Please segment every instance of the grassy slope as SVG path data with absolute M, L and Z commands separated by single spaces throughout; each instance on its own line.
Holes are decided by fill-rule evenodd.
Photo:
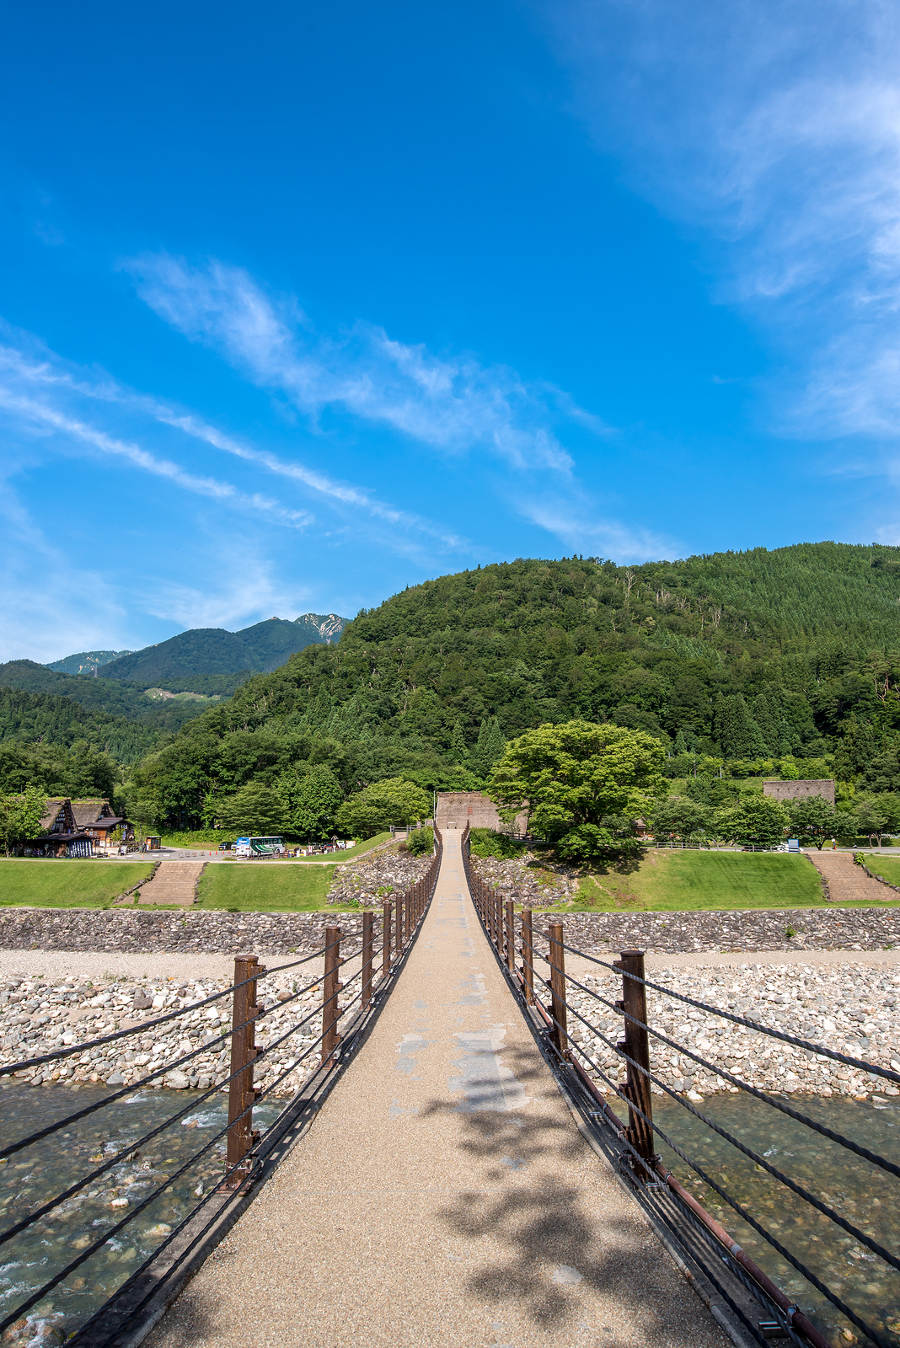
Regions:
M 59 908 L 74 907 L 106 907 L 121 893 L 150 876 L 153 865 L 127 862 L 81 862 L 76 860 L 0 859 L 0 906 L 28 905 Z
M 900 886 L 900 859 L 887 857 L 872 853 L 865 853 L 864 858 L 866 866 L 871 872 L 891 884 Z
M 649 854 L 634 873 L 623 874 L 612 872 L 582 880 L 575 909 L 603 911 L 676 910 L 731 910 L 745 908 L 786 908 L 824 905 L 819 875 L 804 857 L 781 854 L 755 854 L 681 851 Z
M 331 865 L 311 866 L 262 864 L 258 866 L 214 864 L 206 867 L 199 881 L 197 907 L 205 909 L 228 909 L 244 911 L 311 911 L 323 908 L 333 874 Z

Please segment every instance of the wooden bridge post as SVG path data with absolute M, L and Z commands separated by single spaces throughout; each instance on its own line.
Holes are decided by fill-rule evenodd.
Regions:
M 652 1125 L 652 1100 L 648 1073 L 650 1067 L 646 1001 L 644 952 L 637 950 L 622 951 L 616 966 L 623 973 L 623 1000 L 617 1005 L 625 1015 L 624 1031 L 625 1037 L 620 1046 L 632 1061 L 626 1061 L 626 1082 L 625 1093 L 629 1102 L 629 1123 L 627 1135 L 637 1154 L 631 1161 L 636 1178 L 645 1183 L 651 1178 L 650 1168 L 655 1160 L 654 1136 Z
M 527 1005 L 534 1005 L 533 950 L 533 922 L 531 907 L 525 906 L 522 912 L 521 926 L 522 940 L 522 965 L 523 989 Z
M 399 959 L 402 949 L 402 895 L 396 898 L 394 902 L 394 915 L 395 919 L 394 942 L 394 960 L 395 964 Z
M 263 971 L 255 955 L 236 957 L 234 963 L 234 990 L 232 996 L 232 1020 L 228 1114 L 229 1124 L 226 1146 L 227 1187 L 238 1188 L 249 1172 L 250 1166 L 245 1159 L 253 1144 L 252 1108 L 256 1095 L 253 1083 L 253 1064 L 256 1056 L 255 1039 L 255 1021 L 257 1014 L 257 979 Z
M 366 1010 L 371 1005 L 372 999 L 373 967 L 373 938 L 374 916 L 372 910 L 367 910 L 363 912 L 362 931 L 362 967 L 361 971 L 362 991 L 362 1009 Z
M 553 1021 L 551 1036 L 561 1058 L 568 1058 L 567 1012 L 565 994 L 565 975 L 563 937 L 563 924 L 559 921 L 552 921 L 549 925 L 549 952 L 551 995 L 551 1005 Z
M 386 979 L 389 975 L 391 970 L 391 929 L 392 907 L 390 901 L 383 901 L 382 950 L 382 978 Z
M 509 973 L 514 975 L 515 969 L 515 926 L 514 903 L 512 899 L 508 899 L 505 904 L 506 914 L 506 962 Z
M 342 987 L 338 976 L 342 961 L 340 955 L 341 928 L 336 927 L 326 927 L 325 936 L 325 973 L 323 985 L 323 1036 L 321 1054 L 321 1061 L 324 1066 L 335 1053 L 341 1040 L 337 1027 L 340 1016 L 338 997 Z

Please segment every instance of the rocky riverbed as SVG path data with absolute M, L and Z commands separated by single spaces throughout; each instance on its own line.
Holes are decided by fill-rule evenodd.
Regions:
M 225 997 L 143 1032 L 142 1025 L 179 1008 L 191 1006 L 228 987 L 224 980 L 108 979 L 93 981 L 73 975 L 51 983 L 36 977 L 9 977 L 0 982 L 0 1066 L 36 1057 L 129 1028 L 136 1033 L 25 1071 L 15 1079 L 26 1082 L 131 1086 L 153 1073 L 155 1087 L 206 1090 L 229 1074 L 230 997 Z M 900 967 L 842 964 L 837 966 L 757 964 L 653 970 L 653 980 L 735 1014 L 746 1016 L 853 1056 L 900 1071 L 897 1016 L 900 1005 Z M 653 1028 L 756 1086 L 789 1093 L 898 1095 L 895 1086 L 651 992 L 648 1011 Z M 256 1068 L 256 1085 L 277 1095 L 292 1095 L 315 1060 L 315 1052 L 297 1062 L 321 1032 L 321 987 L 301 967 L 261 979 L 257 1043 L 263 1050 Z M 622 1038 L 622 1017 L 585 993 L 570 988 L 571 1004 L 599 1031 L 595 1035 L 571 1014 L 570 1033 L 614 1080 L 621 1078 L 621 1060 L 610 1046 Z M 663 1082 L 680 1092 L 728 1091 L 728 1082 L 657 1040 L 652 1043 L 653 1064 Z M 616 975 L 585 975 L 578 980 L 613 1003 L 622 995 Z M 346 965 L 341 1006 L 346 1006 L 359 990 L 358 959 Z
M 135 1033 L 15 1074 L 14 1079 L 35 1085 L 53 1083 L 131 1086 L 151 1075 L 154 1087 L 205 1091 L 229 1075 L 231 997 L 227 995 L 143 1032 L 140 1026 L 181 1008 L 187 1008 L 229 988 L 223 980 L 111 979 L 96 982 L 73 975 L 49 985 L 40 978 L 11 978 L 0 981 L 0 1065 L 7 1065 L 99 1039 L 118 1030 L 133 1028 Z M 278 1096 L 291 1096 L 315 1063 L 315 1049 L 303 1056 L 321 1034 L 321 987 L 302 967 L 260 979 L 256 1044 L 262 1051 L 255 1070 L 255 1085 Z M 352 1016 L 358 1009 L 359 979 L 349 981 L 359 969 L 359 959 L 346 965 L 341 1003 Z
M 367 855 L 358 861 L 337 866 L 327 896 L 328 903 L 343 906 L 378 907 L 384 901 L 410 888 L 425 875 L 432 861 L 432 855 L 417 857 L 403 850 L 391 849 Z
M 782 966 L 749 962 L 738 966 L 653 969 L 652 981 L 720 1009 L 900 1073 L 898 1013 L 900 1006 L 900 965 L 873 967 L 860 964 Z M 900 1088 L 887 1081 L 710 1014 L 648 989 L 648 1025 L 655 1031 L 751 1085 L 778 1093 L 886 1097 L 900 1096 Z M 624 1081 L 624 1062 L 611 1046 L 622 1040 L 623 1017 L 578 988 L 569 988 L 568 999 L 596 1034 L 570 1012 L 569 1033 L 601 1070 L 620 1086 Z M 650 1036 L 651 1070 L 670 1088 L 696 1101 L 713 1092 L 737 1092 L 739 1088 L 678 1050 Z M 577 980 L 613 1004 L 622 996 L 620 978 L 611 973 L 607 976 L 584 975 Z M 613 1088 L 598 1075 L 598 1085 L 611 1094 Z

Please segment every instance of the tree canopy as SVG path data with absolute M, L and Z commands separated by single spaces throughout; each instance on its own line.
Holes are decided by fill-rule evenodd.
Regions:
M 665 746 L 645 732 L 611 724 L 575 720 L 557 725 L 546 724 L 522 734 L 508 744 L 493 769 L 488 788 L 503 817 L 511 821 L 519 810 L 527 806 L 530 831 L 553 846 L 559 855 L 577 862 L 625 854 L 634 847 L 639 819 L 650 811 L 654 794 L 661 788 Z

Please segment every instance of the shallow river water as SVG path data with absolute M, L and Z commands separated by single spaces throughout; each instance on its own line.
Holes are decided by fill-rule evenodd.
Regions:
M 778 1184 L 674 1102 L 654 1100 L 656 1120 L 672 1139 L 890 1343 L 900 1345 L 900 1277 L 836 1226 Z M 225 1125 L 225 1097 L 213 1097 L 53 1212 L 37 1226 L 0 1245 L 0 1320 L 141 1202 Z M 709 1097 L 697 1107 L 895 1253 L 900 1247 L 900 1205 L 896 1180 L 749 1096 Z M 58 1344 L 108 1298 L 144 1260 L 201 1195 L 214 1187 L 223 1169 L 224 1137 L 185 1173 L 0 1338 L 18 1348 Z M 159 1089 L 138 1092 L 0 1163 L 0 1232 L 152 1128 L 191 1103 L 191 1093 Z M 663 1157 L 677 1175 L 788 1294 L 829 1333 L 836 1345 L 869 1342 L 829 1307 L 828 1302 L 675 1155 Z M 900 1162 L 900 1104 L 897 1096 L 878 1103 L 792 1096 L 790 1104 L 893 1161 Z M 109 1093 L 105 1087 L 30 1086 L 10 1082 L 0 1085 L 0 1145 L 7 1144 Z M 268 1118 L 261 1108 L 253 1121 L 265 1124 Z
M 227 1115 L 224 1095 L 216 1095 L 189 1110 L 180 1121 L 123 1160 L 27 1230 L 0 1245 L 0 1321 L 4 1320 L 32 1293 L 141 1203 L 224 1127 Z M 3 1345 L 56 1345 L 90 1316 L 140 1265 L 203 1194 L 213 1190 L 223 1172 L 224 1136 L 147 1206 L 0 1337 Z M 27 1148 L 0 1164 L 0 1233 L 190 1103 L 195 1093 L 152 1088 L 137 1092 Z M 110 1093 L 108 1087 L 31 1086 L 8 1082 L 0 1087 L 0 1145 L 8 1144 Z M 275 1109 L 257 1108 L 253 1123 L 264 1125 Z
M 900 1345 L 900 1275 L 851 1236 L 717 1136 L 672 1099 L 654 1100 L 654 1118 L 660 1127 L 725 1190 L 889 1344 Z M 896 1256 L 900 1251 L 900 1181 L 751 1096 L 731 1094 L 709 1097 L 695 1107 Z M 871 1340 L 843 1318 L 827 1300 L 672 1151 L 662 1146 L 663 1159 L 689 1191 L 700 1200 L 769 1275 L 837 1344 L 867 1344 Z M 875 1102 L 839 1097 L 826 1098 L 791 1095 L 788 1105 L 895 1163 L 900 1165 L 900 1097 L 875 1097 Z

